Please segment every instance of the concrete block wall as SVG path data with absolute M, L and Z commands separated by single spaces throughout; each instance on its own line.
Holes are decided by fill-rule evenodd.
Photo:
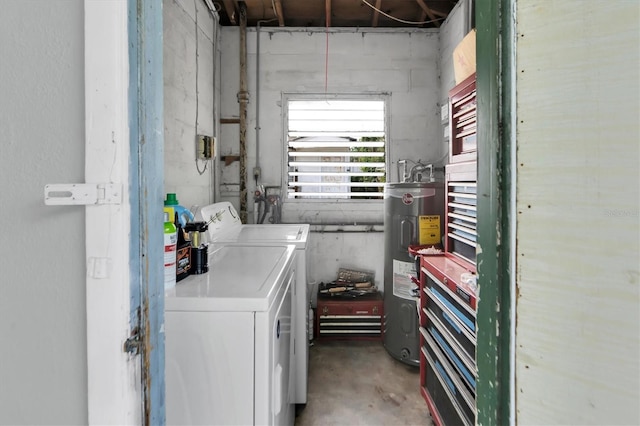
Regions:
M 442 101 L 446 101 L 448 97 L 448 91 L 455 86 L 455 79 L 453 63 L 453 51 L 468 32 L 471 24 L 468 22 L 470 5 L 468 0 L 458 2 L 446 19 L 440 29 L 440 72 L 441 88 L 440 97 Z
M 470 4 L 468 0 L 458 2 L 441 27 L 440 32 L 440 75 L 440 91 L 438 101 L 438 105 L 442 107 L 448 107 L 448 96 L 449 90 L 455 87 L 455 77 L 453 63 L 453 51 L 468 32 L 470 24 L 468 21 Z M 449 146 L 449 140 L 444 136 L 446 128 L 442 124 L 441 141 L 441 152 L 443 157 L 448 156 Z M 445 157 L 445 162 L 449 161 Z
M 430 30 L 365 32 L 354 30 L 334 30 L 328 34 L 329 49 L 328 64 L 325 65 L 327 36 L 323 30 L 286 31 L 262 28 L 261 32 L 260 73 L 260 131 L 259 162 L 263 169 L 263 184 L 268 185 L 281 185 L 283 178 L 283 161 L 285 157 L 282 149 L 283 131 L 281 101 L 283 92 L 324 93 L 332 93 L 391 92 L 390 157 L 390 171 L 395 172 L 395 164 L 399 158 L 430 160 L 433 154 L 434 140 L 439 134 L 436 128 L 439 113 L 433 100 L 440 89 L 437 81 L 438 43 L 437 31 Z M 222 32 L 223 72 L 222 115 L 237 116 L 238 106 L 236 96 L 238 84 L 238 28 L 224 28 Z M 256 31 L 248 31 L 248 77 L 250 96 L 248 119 L 248 164 L 250 168 L 255 163 L 256 109 L 257 104 L 255 67 L 256 63 Z M 222 141 L 222 150 L 237 146 L 237 133 Z M 395 173 L 390 173 L 390 179 L 395 179 Z M 234 133 L 238 126 L 232 125 Z
M 181 204 L 188 208 L 194 205 L 204 205 L 214 201 L 214 185 L 216 169 L 215 160 L 196 160 L 196 134 L 217 136 L 217 109 L 219 84 L 215 83 L 217 76 L 218 45 L 215 41 L 218 34 L 218 20 L 208 10 L 203 2 L 184 0 L 163 0 L 163 36 L 164 40 L 163 55 L 164 88 L 165 192 L 175 192 Z M 196 18 L 198 30 L 196 33 Z
M 282 188 L 284 160 L 281 101 L 283 92 L 325 92 L 325 81 L 327 92 L 391 92 L 390 158 L 388 181 L 398 180 L 397 159 L 436 161 L 448 152 L 440 122 L 440 106 L 453 82 L 452 51 L 465 34 L 466 2 L 461 2 L 439 30 L 380 30 L 332 29 L 328 36 L 329 47 L 327 75 L 325 71 L 327 35 L 323 29 L 278 30 L 262 28 L 260 32 L 260 95 L 256 95 L 257 30 L 250 27 L 247 37 L 248 49 L 248 80 L 250 96 L 248 112 L 248 171 L 258 164 L 262 171 L 261 184 Z M 239 126 L 234 123 L 218 125 L 220 118 L 238 118 L 239 55 L 239 35 L 237 27 L 219 28 L 217 22 L 200 2 L 196 2 L 198 9 L 198 106 L 196 111 L 196 16 L 193 2 L 182 0 L 164 0 L 165 146 L 165 192 L 176 192 L 181 203 L 188 207 L 229 200 L 239 210 L 239 164 L 236 160 L 227 164 L 219 158 L 238 154 Z M 376 271 L 376 277 L 383 277 L 383 233 L 364 236 L 362 232 L 332 232 L 314 232 L 317 243 L 310 271 L 313 280 L 332 280 L 335 271 L 345 263 Z M 284 205 L 283 220 L 289 222 L 348 224 L 352 222 L 383 223 L 383 203 L 360 203 L 351 207 L 332 204 L 300 203 L 295 210 Z M 196 112 L 198 117 L 197 133 L 214 135 L 217 140 L 216 159 L 207 163 L 195 160 Z M 336 254 L 335 247 L 347 247 L 355 245 L 364 246 L 343 256 Z M 256 103 L 260 103 L 259 146 L 256 150 Z M 253 177 L 248 176 L 248 193 L 252 194 L 255 187 Z M 249 194 L 249 221 L 253 223 L 252 198 Z M 214 42 L 221 33 L 220 44 Z
M 253 27 L 247 34 L 249 103 L 247 136 L 248 172 L 258 163 L 262 171 L 261 184 L 282 188 L 285 156 L 282 110 L 282 93 L 330 93 L 390 92 L 389 181 L 397 181 L 396 164 L 399 159 L 431 161 L 440 155 L 441 133 L 438 103 L 441 90 L 438 76 L 439 46 L 438 30 L 385 30 L 330 29 L 328 34 L 323 29 L 295 29 L 261 28 L 260 33 L 260 93 L 256 94 L 257 31 Z M 375 271 L 378 285 L 382 287 L 384 255 L 384 237 L 382 232 L 331 232 L 312 232 L 311 259 L 309 273 L 311 281 L 329 281 L 335 279 L 339 267 L 345 266 Z M 384 223 L 383 201 L 352 203 L 283 203 L 283 221 L 318 224 L 318 229 L 327 224 Z M 239 28 L 224 27 L 221 32 L 222 70 L 221 117 L 226 118 L 238 117 L 237 95 L 239 83 Z M 220 185 L 222 199 L 238 203 L 237 184 L 239 180 L 237 162 L 223 169 Z M 221 152 L 238 154 L 238 126 L 234 124 L 222 125 Z M 248 193 L 252 194 L 255 185 L 251 174 L 247 180 Z M 260 142 L 256 150 L 256 129 L 258 125 Z M 260 108 L 260 121 L 256 125 L 256 107 Z

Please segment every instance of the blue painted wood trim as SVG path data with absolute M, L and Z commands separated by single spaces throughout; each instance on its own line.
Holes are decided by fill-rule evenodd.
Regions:
M 139 199 L 140 195 L 139 184 L 139 169 L 138 164 L 139 152 L 138 141 L 139 137 L 138 122 L 138 93 L 137 80 L 138 68 L 137 64 L 138 60 L 137 25 L 136 0 L 128 2 L 128 15 L 129 77 L 128 100 L 130 153 L 129 166 L 129 198 L 131 210 L 130 219 L 131 235 L 140 235 L 141 228 Z M 130 318 L 131 324 L 139 324 L 141 292 L 140 288 L 141 280 L 141 246 L 138 239 L 130 238 Z
M 133 324 L 140 324 L 142 344 L 141 357 L 143 402 L 143 424 L 160 425 L 167 423 L 165 413 L 164 342 L 163 220 L 162 216 L 164 171 L 163 111 L 163 55 L 162 2 L 155 0 L 128 0 L 130 81 L 129 92 L 130 146 L 131 256 L 131 318 Z

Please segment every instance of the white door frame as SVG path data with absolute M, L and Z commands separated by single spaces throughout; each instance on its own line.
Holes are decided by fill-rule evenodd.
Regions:
M 121 186 L 122 196 L 120 204 L 91 205 L 86 207 L 87 305 L 88 411 L 89 424 L 139 424 L 141 417 L 140 364 L 136 358 L 121 350 L 131 327 L 130 312 L 129 235 L 130 231 L 128 89 L 129 84 L 127 10 L 127 1 L 99 1 L 85 0 L 85 120 L 86 124 L 85 179 L 87 183 L 114 183 Z
M 85 110 L 86 130 L 85 179 L 87 183 L 109 183 L 121 190 L 120 203 L 91 205 L 86 207 L 88 406 L 88 424 L 164 424 L 164 363 L 162 245 L 163 146 L 162 97 L 162 3 L 155 0 L 117 0 L 109 1 L 85 0 Z M 135 334 L 139 339 L 129 339 Z

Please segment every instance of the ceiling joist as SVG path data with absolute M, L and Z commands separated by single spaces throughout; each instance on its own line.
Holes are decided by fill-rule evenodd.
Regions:
M 232 0 L 223 0 L 224 7 L 226 12 L 228 16 L 228 18 L 232 25 L 236 25 L 238 24 L 236 11 L 238 10 L 236 6 L 237 6 L 237 0 L 236 1 Z
M 459 0 L 303 0 L 203 0 L 213 4 L 219 13 L 221 26 L 237 26 L 240 22 L 240 5 L 246 8 L 247 27 L 261 25 L 267 27 L 311 27 L 396 28 L 416 28 L 416 21 L 425 22 L 421 28 L 433 28 L 441 26 L 443 20 Z
M 374 28 L 378 26 L 379 17 L 380 15 L 379 11 L 381 7 L 382 0 L 376 0 L 375 7 L 375 11 L 374 9 L 373 14 L 371 26 L 374 27 Z
M 436 27 L 440 27 L 440 23 L 439 21 L 432 10 L 428 7 L 424 1 L 425 0 L 416 0 L 417 2 L 424 12 L 423 15 L 426 14 L 432 22 Z M 426 19 L 422 18 L 421 20 L 422 22 Z
M 445 18 L 449 15 L 448 14 L 431 8 L 432 13 L 437 16 L 441 18 Z
M 278 19 L 279 25 L 280 27 L 284 27 L 285 25 L 284 21 L 284 17 L 281 0 L 275 0 L 275 5 L 276 9 L 275 12 Z

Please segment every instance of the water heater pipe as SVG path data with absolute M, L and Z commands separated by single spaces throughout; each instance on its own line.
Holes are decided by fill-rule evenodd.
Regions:
M 399 160 L 397 163 L 397 167 L 398 181 L 401 182 L 407 182 L 408 178 L 407 171 L 407 161 L 409 160 L 404 159 L 403 160 Z M 403 168 L 402 175 L 401 177 L 400 175 L 400 168 L 401 164 Z
M 425 165 L 419 162 L 413 166 L 410 171 L 410 178 L 412 182 L 417 182 L 421 181 L 421 174 L 426 171 L 430 172 L 429 173 L 429 182 L 433 182 L 434 178 L 433 177 L 433 165 L 431 164 Z M 417 177 L 420 176 L 420 178 Z

